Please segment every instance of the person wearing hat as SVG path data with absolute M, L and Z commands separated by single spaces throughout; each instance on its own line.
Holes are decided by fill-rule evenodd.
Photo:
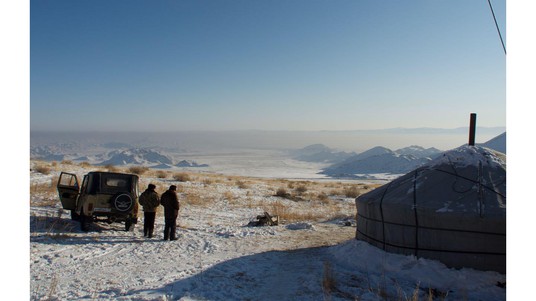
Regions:
M 164 208 L 165 221 L 164 236 L 164 240 L 167 240 L 169 238 L 170 241 L 177 240 L 176 233 L 176 222 L 180 206 L 177 194 L 175 185 L 171 185 L 167 191 L 162 194 L 161 200 L 161 204 Z
M 144 216 L 144 237 L 152 238 L 153 235 L 154 225 L 157 208 L 160 204 L 160 199 L 158 193 L 155 191 L 156 187 L 154 184 L 149 184 L 147 189 L 140 195 L 139 199 L 139 203 L 143 206 Z

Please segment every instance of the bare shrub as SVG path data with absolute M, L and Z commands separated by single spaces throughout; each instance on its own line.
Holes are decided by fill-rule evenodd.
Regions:
M 232 192 L 228 191 L 227 191 L 223 194 L 223 198 L 229 201 L 234 200 L 235 198 L 234 194 Z
M 328 195 L 323 192 L 322 192 L 318 194 L 317 197 L 318 200 L 324 202 L 328 200 L 329 200 L 329 199 Z
M 283 197 L 286 198 L 290 196 L 290 195 L 286 190 L 285 188 L 278 188 L 275 195 L 279 197 Z
M 39 165 L 34 168 L 35 171 L 40 173 L 43 174 L 47 175 L 50 174 L 51 168 L 48 166 L 43 165 Z
M 190 205 L 198 206 L 202 206 L 207 204 L 207 201 L 198 194 L 194 193 L 188 193 L 187 195 L 186 193 L 186 198 L 183 200 L 182 201 L 187 204 Z
M 92 166 L 91 165 L 89 162 L 84 161 L 84 162 L 79 163 L 79 166 L 84 168 L 88 168 Z
M 156 177 L 162 179 L 163 179 L 167 178 L 167 174 L 168 176 L 167 172 L 160 170 L 156 172 Z
M 108 171 L 109 172 L 117 172 L 120 170 L 117 167 L 111 164 L 108 164 L 104 166 L 104 169 Z
M 289 205 L 286 205 L 280 201 L 277 201 L 267 206 L 263 206 L 263 210 L 270 213 L 272 215 L 279 215 L 280 220 L 284 220 L 287 222 L 291 222 L 308 221 L 320 219 L 326 217 L 321 213 L 314 210 L 309 211 L 295 210 Z
M 202 183 L 206 186 L 210 185 L 214 183 L 214 180 L 209 178 L 204 178 L 202 181 Z
M 238 188 L 242 189 L 246 189 L 250 187 L 246 184 L 247 183 L 241 180 L 237 180 L 235 183 L 238 187 Z
M 263 210 L 268 212 L 272 215 L 278 215 L 280 218 L 285 219 L 286 219 L 288 211 L 289 211 L 288 207 L 279 201 L 276 201 L 269 205 L 268 208 L 264 208 Z
M 305 185 L 301 185 L 299 186 L 295 189 L 298 194 L 300 195 L 306 192 L 307 191 L 307 187 Z
M 330 190 L 329 195 L 335 196 L 340 194 L 340 192 L 336 190 L 332 189 L 334 190 Z
M 129 172 L 134 174 L 141 175 L 145 173 L 149 170 L 149 168 L 144 166 L 132 166 L 128 168 L 128 170 Z
M 287 186 L 289 189 L 293 189 L 296 187 L 294 185 L 296 184 L 293 182 L 288 182 Z
M 356 186 L 352 186 L 350 187 L 346 187 L 343 191 L 345 196 L 349 198 L 355 198 L 359 196 L 361 194 Z
M 52 161 L 51 164 L 51 166 L 56 167 L 57 166 L 57 162 L 56 161 Z
M 184 173 L 176 173 L 173 175 L 173 179 L 176 181 L 182 182 L 186 182 L 191 181 L 191 178 L 188 174 Z
M 64 160 L 60 163 L 66 165 L 72 165 L 74 164 L 73 161 L 69 160 Z

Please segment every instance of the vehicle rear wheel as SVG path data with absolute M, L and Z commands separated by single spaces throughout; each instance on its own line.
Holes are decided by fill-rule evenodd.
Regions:
M 134 227 L 133 222 L 131 218 L 127 218 L 125 221 L 125 231 L 129 231 L 133 229 Z
M 79 221 L 80 219 L 80 215 L 76 213 L 76 211 L 75 210 L 71 210 L 71 219 L 75 221 Z

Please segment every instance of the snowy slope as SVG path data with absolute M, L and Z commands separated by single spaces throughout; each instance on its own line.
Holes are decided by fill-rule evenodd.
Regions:
M 163 155 L 156 151 L 151 149 L 146 149 L 133 148 L 129 149 L 123 150 L 118 150 L 108 153 L 108 159 L 101 162 L 100 165 L 127 165 L 131 164 L 136 165 L 167 164 L 173 164 L 172 159 L 167 156 Z
M 305 147 L 301 149 L 291 151 L 292 158 L 296 160 L 308 162 L 331 163 L 335 163 L 340 162 L 351 156 L 356 153 L 348 153 L 344 152 L 336 151 L 322 144 L 314 144 Z
M 506 282 L 506 275 L 469 269 L 449 269 L 439 262 L 394 254 L 390 254 L 354 239 L 355 226 L 346 226 L 338 220 L 326 221 L 307 221 L 297 224 L 282 224 L 272 227 L 246 227 L 247 222 L 264 209 L 252 203 L 290 202 L 295 210 L 311 210 L 309 201 L 299 202 L 277 198 L 262 184 L 252 184 L 246 189 L 216 183 L 210 185 L 194 182 L 180 182 L 180 200 L 186 200 L 192 193 L 205 192 L 211 187 L 209 206 L 182 205 L 180 213 L 179 241 L 174 242 L 162 241 L 163 218 L 160 210 L 156 220 L 156 238 L 146 240 L 142 234 L 142 223 L 138 224 L 132 232 L 125 232 L 121 224 L 94 224 L 94 232 L 80 232 L 78 223 L 70 220 L 68 211 L 61 210 L 57 200 L 45 206 L 53 196 L 42 191 L 32 189 L 30 213 L 30 297 L 37 300 L 298 300 L 411 300 L 415 294 L 421 300 L 428 300 L 431 293 L 434 300 L 506 300 L 506 289 L 500 286 Z M 49 182 L 57 175 L 31 172 L 31 185 Z M 169 179 L 143 178 L 142 187 L 152 181 L 162 188 L 170 185 Z M 82 174 L 87 171 L 78 167 L 73 172 Z M 353 199 L 340 199 L 344 203 L 353 203 Z
M 478 145 L 490 148 L 503 153 L 506 154 L 506 132 L 504 132 L 504 133 L 484 143 Z
M 210 165 L 206 164 L 200 164 L 194 161 L 190 160 L 183 160 L 174 165 L 177 167 L 207 167 Z
M 426 163 L 432 159 L 426 157 L 416 156 L 409 153 L 416 152 L 414 147 L 410 152 L 408 148 L 404 150 L 407 154 L 401 154 L 392 151 L 384 147 L 376 147 L 351 157 L 340 163 L 332 165 L 324 169 L 322 173 L 332 177 L 353 177 L 357 174 L 377 174 L 381 173 L 400 174 L 405 173 Z M 422 151 L 420 153 L 422 156 Z
M 433 147 L 425 149 L 424 147 L 414 145 L 396 150 L 395 153 L 403 155 L 410 155 L 414 156 L 418 158 L 433 158 L 439 155 L 442 151 Z

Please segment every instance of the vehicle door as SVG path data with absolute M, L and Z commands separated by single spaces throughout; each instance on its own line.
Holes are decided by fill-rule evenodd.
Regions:
M 59 194 L 60 200 L 64 209 L 69 210 L 75 210 L 76 208 L 77 199 L 79 194 L 79 184 L 76 175 L 69 173 L 61 172 L 57 185 L 57 189 Z

